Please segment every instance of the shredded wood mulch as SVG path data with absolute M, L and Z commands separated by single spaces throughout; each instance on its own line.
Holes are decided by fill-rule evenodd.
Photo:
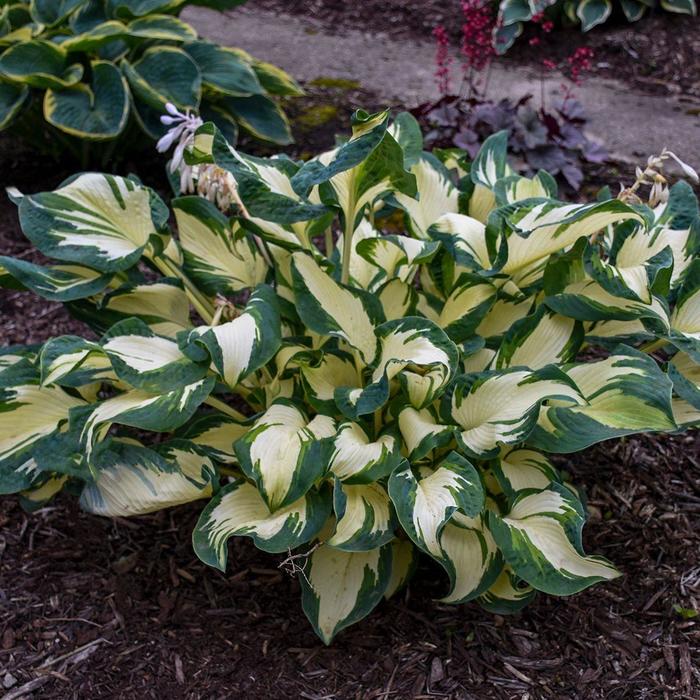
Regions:
M 285 557 L 263 554 L 245 537 L 231 543 L 226 575 L 206 567 L 192 554 L 191 531 L 203 504 L 194 504 L 143 518 L 110 520 L 81 513 L 74 499 L 64 495 L 35 515 L 24 514 L 13 496 L 0 497 L 0 692 L 5 700 L 24 698 L 247 698 L 398 700 L 421 698 L 524 700 L 700 699 L 700 617 L 691 617 L 700 607 L 700 452 L 694 435 L 632 438 L 604 444 L 581 454 L 560 458 L 560 464 L 587 493 L 592 517 L 585 531 L 586 550 L 609 557 L 625 573 L 622 578 L 563 600 L 541 594 L 528 609 L 513 617 L 493 616 L 474 605 L 446 606 L 436 602 L 448 589 L 440 567 L 425 559 L 409 588 L 344 633 L 328 649 L 315 637 L 300 608 L 299 581 L 280 567 Z M 85 333 L 85 328 L 60 307 L 29 294 L 0 289 L 0 344 L 36 342 L 61 333 Z M 5 152 L 3 185 L 15 184 L 29 192 L 55 187 L 74 167 L 54 167 L 47 173 L 13 150 Z M 0 194 L 0 252 L 40 260 L 21 236 L 14 206 Z

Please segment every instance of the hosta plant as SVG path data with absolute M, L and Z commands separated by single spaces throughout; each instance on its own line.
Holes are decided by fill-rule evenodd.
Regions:
M 68 147 L 82 154 L 88 142 L 121 140 L 122 150 L 100 148 L 100 154 L 118 155 L 140 130 L 153 140 L 163 135 L 165 128 L 159 118 L 168 102 L 184 112 L 197 112 L 204 120 L 213 121 L 233 143 L 240 125 L 258 138 L 281 144 L 291 142 L 287 120 L 273 96 L 300 95 L 300 88 L 282 69 L 255 59 L 242 50 L 224 47 L 199 38 L 194 28 L 176 16 L 186 5 L 202 5 L 221 10 L 241 4 L 242 0 L 33 0 L 29 2 L 3 2 L 0 11 L 0 130 L 11 126 L 37 146 L 56 149 Z
M 228 538 L 241 535 L 295 566 L 302 589 L 302 607 L 324 643 L 406 585 L 421 554 L 432 558 L 445 570 L 444 602 L 474 602 L 498 614 L 520 610 L 538 591 L 564 596 L 620 575 L 606 558 L 584 554 L 580 535 L 587 514 L 582 495 L 549 455 L 576 452 L 598 442 L 643 431 L 677 432 L 700 423 L 700 280 L 698 203 L 688 184 L 656 190 L 654 208 L 641 202 L 642 179 L 617 198 L 578 205 L 558 201 L 553 179 L 542 171 L 530 180 L 513 174 L 506 161 L 506 134 L 491 137 L 471 162 L 459 151 L 444 152 L 442 161 L 423 151 L 420 131 L 410 116 L 357 112 L 349 140 L 308 162 L 248 157 L 231 147 L 213 123 L 200 126 L 186 155 L 193 179 L 203 174 L 237 188 L 224 213 L 203 196 L 182 196 L 172 201 L 172 230 L 167 206 L 138 180 L 94 173 L 76 175 L 51 193 L 13 194 L 24 233 L 53 264 L 1 258 L 4 282 L 62 302 L 96 331 L 92 337 L 61 336 L 34 347 L 8 347 L 0 357 L 0 485 L 4 493 L 19 492 L 26 507 L 37 508 L 62 488 L 78 494 L 85 510 L 105 516 L 132 516 L 200 499 L 204 505 L 193 535 L 194 550 L 205 563 L 226 571 Z
M 501 0 L 499 6 L 498 24 L 494 31 L 494 45 L 498 53 L 505 53 L 522 32 L 524 23 L 542 16 L 544 12 L 554 17 L 559 15 L 565 23 L 577 25 L 585 32 L 607 21 L 615 9 L 630 22 L 635 22 L 642 18 L 648 10 L 663 10 L 671 13 L 695 16 L 697 12 L 696 0 L 610 0 Z

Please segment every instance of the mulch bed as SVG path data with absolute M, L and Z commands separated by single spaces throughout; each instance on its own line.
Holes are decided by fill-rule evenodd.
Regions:
M 226 575 L 205 567 L 192 553 L 190 533 L 203 504 L 193 504 L 146 517 L 109 520 L 82 513 L 74 500 L 64 495 L 35 515 L 25 515 L 12 495 L 0 498 L 0 685 L 7 698 L 282 698 L 384 700 L 411 698 L 518 699 L 700 699 L 700 618 L 687 619 L 673 607 L 700 610 L 700 454 L 694 436 L 658 436 L 613 441 L 559 462 L 588 493 L 592 516 L 584 534 L 588 551 L 606 555 L 622 569 L 625 577 L 564 600 L 541 595 L 523 613 L 507 618 L 491 615 L 474 606 L 444 606 L 434 601 L 447 590 L 444 572 L 426 559 L 408 589 L 338 637 L 329 649 L 321 645 L 301 612 L 298 580 L 279 567 L 283 557 L 263 554 L 245 537 L 233 540 Z M 62 308 L 26 293 L 0 290 L 0 344 L 36 342 L 59 333 L 84 333 L 84 326 L 69 317 Z M 4 141 L 0 145 L 4 166 L 3 185 L 15 184 L 28 192 L 53 188 L 75 168 L 68 165 L 42 168 L 41 160 Z M 13 204 L 0 194 L 0 253 L 38 259 L 21 236 Z M 299 114 L 310 114 L 307 131 L 321 141 L 301 143 L 296 153 L 328 146 L 340 122 L 326 121 L 323 129 L 312 128 L 316 105 L 329 93 L 327 86 L 299 105 Z M 345 120 L 347 101 L 340 86 L 329 100 Z M 146 183 L 161 188 L 160 166 L 156 165 L 141 175 Z
M 502 61 L 541 66 L 544 58 L 563 60 L 579 46 L 590 46 L 595 52 L 593 72 L 604 77 L 620 79 L 640 90 L 655 93 L 682 93 L 700 97 L 700 18 L 657 11 L 632 24 L 616 15 L 607 23 L 584 34 L 575 28 L 559 29 L 544 37 L 540 47 L 531 47 L 528 42 L 530 36 L 539 34 L 536 28 L 529 27 Z M 340 32 L 349 27 L 366 31 L 389 33 L 394 38 L 410 38 L 432 42 L 431 33 L 435 26 L 443 24 L 458 44 L 462 22 L 459 0 L 364 0 L 358 3 L 345 0 L 257 0 L 256 7 L 283 13 L 299 15 L 321 21 L 325 31 Z

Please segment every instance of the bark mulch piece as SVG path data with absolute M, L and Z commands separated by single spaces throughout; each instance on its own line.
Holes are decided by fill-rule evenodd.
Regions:
M 616 13 L 610 21 L 584 34 L 578 28 L 558 29 L 542 37 L 539 28 L 528 27 L 502 61 L 540 68 L 543 58 L 564 61 L 578 46 L 589 46 L 595 50 L 594 73 L 606 77 L 622 80 L 640 90 L 657 94 L 678 93 L 700 96 L 700 18 L 666 12 L 655 12 L 634 23 L 628 23 Z M 321 21 L 328 32 L 340 32 L 348 28 L 388 33 L 392 38 L 432 41 L 431 32 L 436 25 L 443 24 L 458 45 L 463 22 L 459 0 L 366 0 L 356 3 L 339 0 L 258 0 L 255 6 L 277 12 L 299 15 Z M 527 42 L 531 36 L 541 36 L 541 44 L 535 48 Z

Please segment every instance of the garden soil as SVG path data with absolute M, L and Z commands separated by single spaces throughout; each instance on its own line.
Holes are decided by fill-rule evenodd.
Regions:
M 586 549 L 610 558 L 624 573 L 622 578 L 566 599 L 540 595 L 523 613 L 510 617 L 493 616 L 474 605 L 446 606 L 437 601 L 448 589 L 443 571 L 425 559 L 410 586 L 325 647 L 316 637 L 301 611 L 298 580 L 280 556 L 264 554 L 244 537 L 232 540 L 226 574 L 205 567 L 193 554 L 190 537 L 202 504 L 194 504 L 135 519 L 105 519 L 80 512 L 75 500 L 63 495 L 35 515 L 24 514 L 13 496 L 0 498 L 0 695 L 6 699 L 220 699 L 395 700 L 441 698 L 472 700 L 567 700 L 638 699 L 697 700 L 700 696 L 700 622 L 691 611 L 700 609 L 700 452 L 693 435 L 631 438 L 606 443 L 579 455 L 561 458 L 558 462 L 587 493 L 591 519 L 585 530 Z M 58 306 L 26 293 L 0 289 L 0 344 L 37 342 L 57 334 L 86 332 Z M 296 155 L 330 145 L 339 118 L 314 126 L 320 106 L 333 106 L 344 116 L 350 99 L 374 100 L 373 95 L 309 86 L 310 97 L 294 106 L 303 123 Z M 75 168 L 69 164 L 47 166 L 5 137 L 0 142 L 3 186 L 13 184 L 28 192 L 53 188 Z M 0 252 L 38 261 L 19 231 L 15 209 L 2 192 L 0 196 Z M 137 168 L 146 183 L 164 191 L 165 183 L 159 161 L 152 159 L 123 165 L 122 173 Z

